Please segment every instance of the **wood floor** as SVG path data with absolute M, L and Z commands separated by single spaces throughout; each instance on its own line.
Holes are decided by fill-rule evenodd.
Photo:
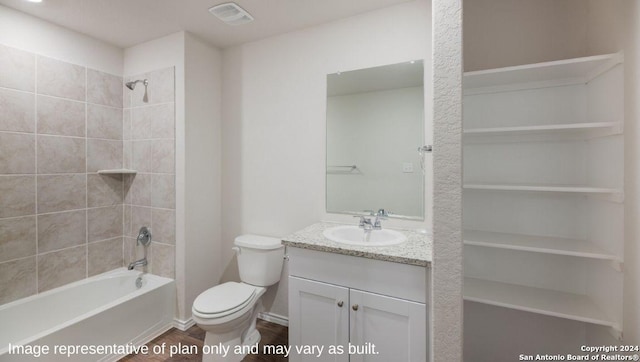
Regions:
M 174 328 L 161 335 L 147 344 L 149 351 L 149 355 L 130 355 L 120 360 L 122 362 L 128 362 L 151 361 L 157 362 L 162 361 L 201 361 L 202 357 L 202 349 L 205 332 L 197 326 L 193 326 L 184 332 Z M 288 328 L 259 319 L 257 320 L 257 327 L 262 337 L 258 347 L 261 352 L 264 345 L 288 345 Z M 255 355 L 248 355 L 242 362 L 271 362 L 288 361 L 281 355 L 266 355 L 259 354 Z M 170 356 L 169 346 L 184 346 L 197 354 L 186 353 Z M 154 346 L 161 346 L 166 342 L 166 350 L 164 354 L 156 354 L 152 353 Z M 156 347 L 159 351 L 161 347 Z

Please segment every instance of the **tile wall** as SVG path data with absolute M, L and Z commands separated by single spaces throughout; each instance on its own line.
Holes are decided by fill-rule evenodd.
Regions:
M 122 119 L 123 99 L 122 78 L 91 69 L 0 45 L 0 304 L 31 295 L 119 267 L 123 266 L 123 205 L 124 195 L 122 178 L 97 175 L 96 171 L 105 168 L 121 168 L 123 163 Z
M 136 246 L 135 239 L 140 226 L 151 226 L 154 241 L 148 252 L 150 263 L 146 270 L 162 276 L 175 277 L 175 134 L 174 69 L 168 68 L 141 75 L 131 79 L 148 79 L 147 102 L 143 102 L 145 87 L 140 83 L 133 92 L 123 86 L 122 77 L 0 45 L 0 304 L 41 292 L 120 267 L 142 255 L 142 247 Z M 98 175 L 98 169 L 137 168 L 136 176 Z
M 137 170 L 136 176 L 125 176 L 125 205 L 124 211 L 125 221 L 124 256 L 125 264 L 143 255 L 143 248 L 136 245 L 136 237 L 141 226 L 150 226 L 153 237 L 153 241 L 148 252 L 149 265 L 146 270 L 158 275 L 173 278 L 175 273 L 175 122 L 174 68 L 172 67 L 130 77 L 126 81 L 145 79 L 149 81 L 146 91 L 147 102 L 142 101 L 145 97 L 145 86 L 139 82 L 133 92 L 126 89 L 124 104 L 124 166 Z

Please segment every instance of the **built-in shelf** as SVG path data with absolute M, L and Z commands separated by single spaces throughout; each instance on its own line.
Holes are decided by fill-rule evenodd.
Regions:
M 575 135 L 587 138 L 599 137 L 622 133 L 622 122 L 592 122 L 590 123 L 554 124 L 546 125 L 525 126 L 509 127 L 476 128 L 463 130 L 463 135 L 467 137 L 492 136 L 515 136 L 538 135 L 548 135 L 552 136 L 557 135 Z
M 563 255 L 606 260 L 619 261 L 615 255 L 604 250 L 592 243 L 585 240 L 581 240 L 566 238 L 539 236 L 471 230 L 464 230 L 463 240 L 465 245 L 470 245 L 495 248 L 515 250 L 550 254 Z
M 463 130 L 465 153 L 474 157 L 465 157 L 466 180 L 463 184 L 466 219 L 474 221 L 463 233 L 467 267 L 463 294 L 465 300 L 609 327 L 617 338 L 621 338 L 622 283 L 623 259 L 617 252 L 623 239 L 620 220 L 624 214 L 622 181 L 625 175 L 621 163 L 624 147 L 623 99 L 624 95 L 623 53 L 616 53 L 494 69 L 466 72 L 463 78 L 466 126 Z M 577 163 L 598 177 L 571 179 L 557 165 Z M 542 236 L 542 234 L 567 235 L 567 223 L 580 236 L 597 235 L 595 242 L 589 239 Z M 491 199 L 499 193 L 509 199 L 495 202 Z M 576 206 L 585 210 L 585 215 L 570 213 Z M 502 232 L 496 225 L 509 225 L 510 233 Z M 575 282 L 588 286 L 583 290 L 572 288 Z M 550 277 L 567 282 L 556 284 Z M 561 152 L 558 160 L 552 159 L 556 152 Z M 492 162 L 488 168 L 481 162 Z M 519 266 L 523 260 L 530 264 Z
M 610 318 L 587 297 L 583 295 L 537 288 L 491 281 L 474 278 L 464 278 L 464 299 L 470 301 L 546 315 L 606 326 L 619 330 L 618 324 Z
M 526 89 L 577 84 L 585 84 L 623 61 L 623 56 L 619 53 L 594 56 L 547 62 L 468 72 L 464 73 L 464 86 L 465 94 L 488 93 L 493 92 L 512 91 L 520 89 Z
M 128 169 L 107 169 L 103 170 L 100 170 L 96 173 L 101 174 L 107 175 L 112 174 L 136 174 L 137 172 L 136 170 Z
M 622 193 L 620 189 L 610 188 L 605 188 L 585 186 L 555 185 L 541 185 L 499 184 L 471 183 L 465 183 L 462 188 L 469 190 L 482 190 L 505 191 L 520 191 L 543 192 L 581 193 L 588 194 L 604 194 L 617 196 Z

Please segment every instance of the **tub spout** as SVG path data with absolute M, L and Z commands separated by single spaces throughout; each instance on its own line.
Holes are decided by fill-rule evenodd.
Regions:
M 128 265 L 128 270 L 132 270 L 136 267 L 139 266 L 146 266 L 148 263 L 146 257 L 144 258 L 133 262 Z

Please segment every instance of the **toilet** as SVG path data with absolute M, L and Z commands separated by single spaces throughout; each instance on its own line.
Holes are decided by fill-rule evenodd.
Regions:
M 193 318 L 197 325 L 206 332 L 204 343 L 203 352 L 211 351 L 216 352 L 220 350 L 220 346 L 226 346 L 230 348 L 226 357 L 221 354 L 213 353 L 203 353 L 203 362 L 226 361 L 241 361 L 246 355 L 233 354 L 235 346 L 240 345 L 252 346 L 260 341 L 260 334 L 256 328 L 256 321 L 258 314 L 262 309 L 261 298 L 267 287 L 279 281 L 283 264 L 284 254 L 284 248 L 280 239 L 255 235 L 244 235 L 236 237 L 233 249 L 237 253 L 238 266 L 241 282 L 227 282 L 208 289 L 199 295 L 195 300 L 192 308 Z

